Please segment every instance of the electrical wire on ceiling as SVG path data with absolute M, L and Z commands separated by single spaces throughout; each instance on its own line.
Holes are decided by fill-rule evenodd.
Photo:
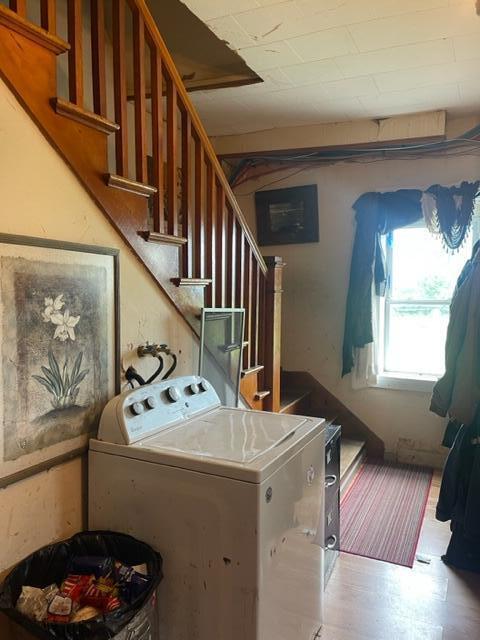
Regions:
M 296 168 L 294 172 L 265 184 L 251 192 L 237 194 L 244 196 L 291 177 L 301 172 L 319 165 L 330 165 L 339 162 L 358 162 L 367 164 L 390 159 L 402 159 L 409 160 L 427 157 L 453 157 L 465 155 L 480 155 L 480 124 L 457 138 L 446 140 L 423 143 L 416 143 L 392 146 L 363 148 L 345 147 L 333 149 L 326 149 L 300 154 L 279 155 L 273 154 L 265 154 L 242 158 L 238 165 L 232 167 L 230 182 L 232 188 L 237 188 L 246 182 L 289 169 Z M 299 163 L 302 167 L 298 168 Z

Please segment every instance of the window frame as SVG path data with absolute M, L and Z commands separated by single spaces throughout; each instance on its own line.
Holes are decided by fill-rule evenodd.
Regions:
M 385 370 L 385 358 L 389 333 L 389 307 L 393 304 L 407 304 L 437 307 L 451 304 L 451 298 L 443 300 L 404 300 L 391 297 L 391 280 L 393 253 L 393 243 L 388 241 L 388 236 L 382 236 L 382 247 L 385 253 L 388 277 L 384 296 L 379 298 L 375 296 L 377 302 L 374 317 L 376 324 L 375 336 L 376 366 L 377 370 L 376 381 L 373 386 L 380 388 L 404 390 L 418 392 L 431 393 L 435 384 L 443 374 L 427 374 L 411 372 L 405 373 Z M 469 233 L 473 246 L 480 236 L 480 222 L 477 208 L 472 221 L 472 226 Z M 424 219 L 420 220 L 403 228 L 425 228 Z

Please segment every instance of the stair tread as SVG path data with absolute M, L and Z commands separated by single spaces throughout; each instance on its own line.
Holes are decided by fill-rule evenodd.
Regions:
M 249 375 L 261 372 L 264 368 L 264 366 L 262 365 L 257 365 L 247 369 L 243 369 L 241 373 L 242 378 Z
M 261 391 L 257 391 L 254 395 L 255 399 L 257 400 L 261 400 L 270 395 L 270 391 L 268 390 L 263 390 Z
M 283 409 L 293 404 L 302 400 L 306 397 L 311 394 L 311 390 L 281 390 L 281 399 L 280 403 L 281 409 Z
M 156 193 L 157 189 L 153 186 L 132 180 L 116 174 L 107 174 L 106 179 L 107 185 L 111 187 L 127 191 L 144 197 L 148 197 Z
M 57 114 L 70 118 L 85 125 L 107 134 L 112 133 L 119 130 L 119 125 L 91 111 L 82 108 L 75 104 L 57 97 L 57 98 L 52 99 L 51 104 Z
M 158 232 L 150 231 L 139 231 L 139 235 L 143 237 L 147 242 L 151 242 L 161 244 L 171 244 L 180 246 L 185 244 L 189 241 L 187 238 L 180 236 L 175 236 Z
M 212 283 L 212 279 L 198 278 L 182 278 L 178 277 L 176 278 L 171 278 L 171 282 L 177 286 L 207 286 Z

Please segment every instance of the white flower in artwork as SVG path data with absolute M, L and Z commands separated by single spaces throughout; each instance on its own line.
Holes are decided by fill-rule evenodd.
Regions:
M 80 316 L 71 316 L 68 308 L 63 315 L 59 313 L 51 315 L 51 322 L 56 325 L 54 336 L 54 339 L 58 339 L 63 342 L 67 341 L 70 338 L 73 342 L 75 339 L 75 333 L 74 328 L 78 323 L 80 319 Z
M 51 298 L 45 298 L 45 310 L 42 314 L 44 322 L 51 322 L 53 317 L 56 316 L 58 319 L 63 317 L 60 311 L 65 304 L 63 300 L 63 294 L 59 294 L 55 299 Z M 58 325 L 58 322 L 54 323 Z

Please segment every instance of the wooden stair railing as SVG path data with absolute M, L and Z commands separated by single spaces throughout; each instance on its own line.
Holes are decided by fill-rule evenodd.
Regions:
M 85 20 L 83 0 L 10 0 L 9 9 L 0 4 L 0 73 L 16 93 L 52 143 L 59 150 L 113 224 L 195 330 L 198 306 L 245 308 L 244 379 L 256 376 L 251 402 L 252 406 L 278 411 L 280 404 L 280 376 L 279 353 L 280 335 L 281 259 L 265 262 L 233 194 L 208 137 L 144 0 L 89 0 L 89 20 Z M 47 93 L 57 84 L 56 55 L 68 55 L 68 100 Z M 21 76 L 27 62 L 34 66 L 38 47 L 42 47 L 43 73 L 34 86 Z M 27 19 L 27 3 L 39 3 L 39 25 Z M 22 53 L 12 51 L 11 36 L 30 44 Z M 63 38 L 57 32 L 57 25 L 66 17 L 67 28 Z M 108 145 L 113 145 L 114 170 L 109 167 Z M 46 113 L 45 99 L 53 104 L 54 114 Z

